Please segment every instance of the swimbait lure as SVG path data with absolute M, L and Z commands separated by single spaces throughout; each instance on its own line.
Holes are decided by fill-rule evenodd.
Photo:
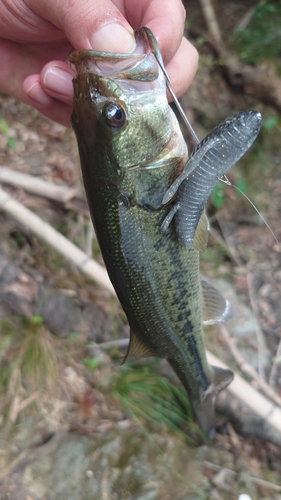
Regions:
M 250 110 L 238 113 L 224 121 L 211 132 L 194 150 L 186 164 L 182 173 L 174 182 L 167 191 L 163 199 L 163 204 L 167 204 L 176 193 L 176 199 L 175 204 L 163 222 L 161 230 L 165 231 L 174 217 L 177 236 L 180 243 L 185 246 L 194 245 L 197 249 L 203 251 L 208 243 L 200 233 L 200 225 L 198 229 L 197 239 L 195 236 L 201 216 L 202 226 L 201 233 L 206 234 L 206 225 L 208 225 L 204 211 L 205 206 L 215 186 L 223 175 L 245 154 L 256 138 L 260 129 L 262 117 L 259 112 Z

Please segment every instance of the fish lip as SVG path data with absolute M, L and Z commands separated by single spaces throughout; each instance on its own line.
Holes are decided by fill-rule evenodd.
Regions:
M 85 60 L 90 58 L 97 59 L 109 59 L 118 60 L 137 59 L 144 54 L 152 51 L 152 43 L 157 43 L 152 33 L 147 27 L 142 27 L 135 30 L 134 34 L 136 42 L 136 46 L 133 52 L 129 53 L 106 52 L 104 51 L 96 51 L 93 49 L 82 49 L 82 50 L 73 52 L 69 57 L 69 62 L 75 65 L 77 61 Z M 150 39 L 153 38 L 153 41 Z
M 140 28 L 134 31 L 136 42 L 136 47 L 133 53 L 118 53 L 97 51 L 90 49 L 86 49 L 72 53 L 69 57 L 69 61 L 72 67 L 76 70 L 78 74 L 91 73 L 103 77 L 109 78 L 116 81 L 121 81 L 125 80 L 130 81 L 152 82 L 158 79 L 159 73 L 159 66 L 154 55 L 156 52 L 158 55 L 158 48 L 157 43 L 152 34 L 148 28 Z

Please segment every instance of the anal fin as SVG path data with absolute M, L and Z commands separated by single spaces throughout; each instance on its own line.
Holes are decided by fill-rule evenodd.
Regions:
M 222 390 L 228 386 L 232 381 L 234 377 L 234 373 L 230 370 L 225 369 L 213 366 L 214 373 L 213 380 L 211 385 L 212 393 L 215 396 Z
M 202 394 L 200 399 L 195 400 L 191 399 L 192 405 L 195 413 L 199 422 L 201 428 L 208 438 L 211 439 L 214 437 L 215 425 L 215 410 L 214 406 L 215 402 L 215 398 L 219 392 L 229 385 L 233 379 L 234 375 L 232 371 L 213 366 L 213 377 L 212 382 L 207 390 Z
M 139 339 L 135 333 L 131 330 L 130 333 L 130 340 L 128 350 L 122 362 L 123 365 L 126 362 L 131 362 L 141 358 L 150 357 L 155 356 L 155 355 L 148 346 L 147 346 Z

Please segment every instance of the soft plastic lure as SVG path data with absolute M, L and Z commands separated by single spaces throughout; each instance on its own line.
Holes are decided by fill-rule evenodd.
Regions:
M 190 156 L 182 173 L 169 188 L 163 197 L 163 205 L 167 204 L 176 195 L 176 200 L 171 210 L 165 218 L 161 226 L 162 232 L 166 230 L 174 217 L 176 231 L 179 242 L 184 246 L 188 247 L 192 245 L 199 250 L 204 250 L 207 242 L 202 235 L 207 233 L 208 222 L 204 210 L 207 201 L 215 186 L 225 174 L 245 153 L 252 144 L 256 138 L 261 126 L 261 114 L 256 111 L 248 110 L 236 114 L 232 117 L 225 120 L 201 141 Z

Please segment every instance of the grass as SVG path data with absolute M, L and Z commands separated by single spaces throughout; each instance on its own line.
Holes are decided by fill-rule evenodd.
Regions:
M 193 412 L 189 401 L 183 388 L 174 386 L 169 380 L 165 378 L 149 367 L 142 367 L 134 368 L 128 364 L 128 366 L 120 367 L 118 375 L 115 373 L 107 389 L 109 395 L 120 404 L 129 416 L 133 418 L 152 425 L 156 424 L 157 428 L 165 426 L 172 430 L 181 432 L 188 427 L 196 434 L 200 435 L 202 434 L 198 427 L 193 423 Z M 195 444 L 195 442 L 185 434 L 185 437 L 189 444 Z
M 171 382 L 157 373 L 157 368 L 153 370 L 151 366 L 135 367 L 130 365 L 120 366 L 113 365 L 104 367 L 100 365 L 98 357 L 88 358 L 83 358 L 84 350 L 79 343 L 78 349 L 72 349 L 70 345 L 67 350 L 70 358 L 64 357 L 64 363 L 71 365 L 74 358 L 77 367 L 77 361 L 85 378 L 92 381 L 93 385 L 107 398 L 111 407 L 121 407 L 133 419 L 141 420 L 142 424 L 147 427 L 148 433 L 155 425 L 157 429 L 165 427 L 173 431 L 182 432 L 189 443 L 194 445 L 196 443 L 183 432 L 189 427 L 194 435 L 200 435 L 200 431 L 193 422 L 193 413 L 189 401 L 183 388 L 174 386 Z M 55 350 L 55 338 L 45 327 L 40 316 L 29 318 L 10 317 L 0 321 L 0 388 L 2 395 L 6 395 L 10 399 L 18 395 L 26 397 L 36 390 L 43 394 L 55 392 L 58 375 L 58 362 Z M 72 339 L 63 343 L 69 342 L 73 343 Z
M 198 446 L 197 442 L 186 434 L 185 430 L 191 431 L 193 436 L 199 438 L 207 444 L 206 438 L 193 420 L 193 412 L 185 391 L 182 387 L 176 387 L 166 378 L 158 374 L 158 370 L 149 366 L 141 367 L 128 364 L 119 368 L 118 373 L 114 372 L 110 378 L 110 383 L 105 382 L 107 395 L 113 398 L 113 405 L 119 404 L 136 423 L 147 440 L 162 458 L 163 467 L 168 469 L 177 480 L 179 485 L 185 485 L 196 494 L 198 499 L 205 500 L 210 496 L 203 490 L 178 471 L 174 464 L 173 459 L 164 452 L 154 438 L 154 431 L 159 435 L 168 432 L 179 433 L 181 441 L 190 446 Z
M 6 318 L 0 321 L 1 338 L 0 339 L 0 381 L 1 391 L 13 396 L 24 391 L 29 393 L 38 389 L 45 390 L 51 390 L 54 388 L 57 369 L 56 362 L 56 358 L 54 353 L 52 337 L 50 333 L 44 326 L 40 317 L 35 316 L 29 319 L 27 318 Z

